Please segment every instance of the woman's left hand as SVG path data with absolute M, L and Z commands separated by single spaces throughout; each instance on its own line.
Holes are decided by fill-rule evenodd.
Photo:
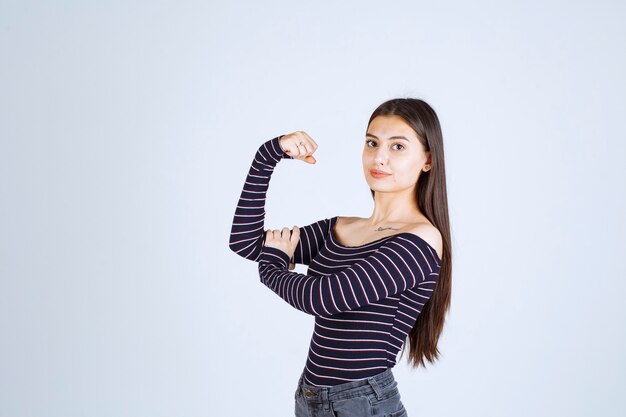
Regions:
M 285 226 L 282 230 L 266 230 L 265 246 L 273 247 L 279 249 L 287 254 L 291 260 L 299 241 L 300 236 L 300 232 L 298 227 L 294 225 L 293 230 L 291 230 Z

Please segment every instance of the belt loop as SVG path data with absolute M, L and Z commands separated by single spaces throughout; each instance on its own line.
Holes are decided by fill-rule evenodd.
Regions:
M 329 392 L 329 388 L 322 388 L 320 393 L 321 395 L 322 402 L 324 406 L 324 411 L 328 412 L 330 411 Z
M 378 400 L 382 399 L 382 389 L 374 377 L 367 378 L 367 380 L 374 391 Z

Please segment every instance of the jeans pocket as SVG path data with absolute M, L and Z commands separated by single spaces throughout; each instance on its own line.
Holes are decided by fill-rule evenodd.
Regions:
M 347 398 L 343 398 L 331 401 L 332 415 L 344 417 L 367 417 L 374 416 L 369 398 L 367 395 L 358 395 Z
M 379 400 L 376 395 L 370 396 L 370 401 L 373 415 L 385 417 L 402 417 L 407 415 L 406 411 L 401 401 L 401 395 L 396 387 L 384 392 Z

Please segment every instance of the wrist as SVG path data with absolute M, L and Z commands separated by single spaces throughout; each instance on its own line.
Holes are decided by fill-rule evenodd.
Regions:
M 285 135 L 280 135 L 270 140 L 271 146 L 272 144 L 274 148 L 276 152 L 275 151 L 275 156 L 279 158 L 288 159 L 293 159 L 289 154 L 285 152 L 285 150 L 282 145 L 281 140 Z

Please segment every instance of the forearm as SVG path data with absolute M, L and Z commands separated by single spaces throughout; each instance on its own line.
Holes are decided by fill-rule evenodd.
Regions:
M 320 276 L 307 275 L 288 271 L 289 256 L 281 250 L 270 246 L 263 246 L 258 265 L 261 282 L 295 308 L 309 314 L 317 316 L 329 316 L 354 309 L 400 293 L 410 289 L 423 293 L 427 299 L 429 295 L 429 290 L 436 281 L 440 269 L 433 261 L 429 261 L 428 250 L 422 240 L 409 234 L 390 239 L 371 255 L 356 262 L 337 273 Z

